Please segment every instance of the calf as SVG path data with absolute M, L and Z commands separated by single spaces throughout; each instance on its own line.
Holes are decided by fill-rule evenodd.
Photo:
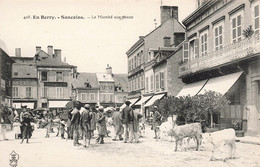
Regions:
M 166 140 L 168 136 L 169 131 L 173 128 L 173 121 L 171 117 L 169 117 L 166 122 L 164 122 L 159 126 L 160 136 L 161 140 Z
M 212 132 L 214 133 L 209 133 L 208 136 L 205 136 L 206 140 L 206 142 L 210 143 L 212 145 L 212 149 L 211 152 L 212 152 L 210 160 L 214 160 L 215 159 L 214 154 L 217 149 L 222 146 L 228 145 L 230 149 L 229 152 L 229 158 L 232 158 L 233 160 L 234 156 L 236 147 L 235 142 L 235 130 L 231 128 L 229 129 L 225 129 L 220 131 Z M 224 162 L 226 159 L 225 157 Z
M 175 139 L 176 147 L 175 145 L 175 150 L 176 152 L 178 147 L 178 143 L 180 140 L 181 142 L 183 138 L 189 137 L 191 138 L 192 136 L 195 140 L 196 138 L 197 146 L 196 151 L 198 151 L 201 144 L 202 133 L 201 124 L 199 123 L 190 123 L 192 124 L 188 124 L 179 126 L 175 125 L 168 133 L 169 136 L 173 136 Z

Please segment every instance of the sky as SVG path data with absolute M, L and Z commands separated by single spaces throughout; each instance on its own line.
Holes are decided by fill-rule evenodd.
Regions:
M 36 52 L 36 46 L 41 46 L 42 50 L 47 51 L 47 46 L 50 45 L 55 49 L 61 49 L 62 61 L 65 57 L 67 63 L 77 66 L 78 72 L 104 72 L 108 64 L 112 67 L 113 73 L 127 73 L 127 57 L 126 53 L 135 42 L 142 36 L 146 35 L 155 28 L 155 23 L 160 26 L 160 5 L 179 6 L 179 20 L 180 22 L 195 10 L 196 6 L 196 0 L 54 0 L 0 0 L 0 38 L 5 44 L 10 56 L 15 56 L 15 48 L 21 48 L 22 57 L 33 57 Z M 68 16 L 82 16 L 86 19 L 61 19 L 61 15 Z M 98 15 L 107 16 L 112 16 L 114 19 L 104 19 L 98 18 Z M 53 16 L 57 19 L 42 19 L 41 16 Z M 116 19 L 115 16 L 131 16 L 127 19 Z M 39 16 L 41 19 L 33 19 L 34 16 Z

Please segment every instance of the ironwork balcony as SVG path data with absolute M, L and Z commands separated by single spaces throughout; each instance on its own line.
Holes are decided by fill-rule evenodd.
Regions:
M 179 75 L 180 77 L 191 74 L 197 72 L 224 64 L 228 63 L 242 59 L 248 58 L 255 54 L 260 52 L 260 36 L 259 34 L 255 34 L 249 38 L 246 38 L 241 41 L 234 43 L 231 44 L 224 47 L 223 48 L 209 53 L 196 59 L 188 61 L 180 65 L 179 70 Z

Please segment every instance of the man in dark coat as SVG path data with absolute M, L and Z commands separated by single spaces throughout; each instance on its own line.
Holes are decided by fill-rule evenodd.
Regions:
M 79 109 L 80 111 L 81 107 L 80 105 L 77 105 L 73 110 L 71 113 L 72 113 L 71 123 L 71 127 L 73 130 L 73 142 L 74 146 L 78 146 L 80 145 L 78 141 L 79 139 L 79 132 L 80 118 L 80 114 Z
M 82 113 L 81 116 L 81 124 L 82 132 L 84 143 L 84 147 L 89 147 L 90 143 L 91 135 L 91 124 L 92 116 L 90 112 L 90 106 L 91 105 L 87 104 L 83 107 L 85 108 Z
M 122 121 L 124 129 L 124 143 L 127 143 L 127 134 L 129 134 L 129 142 L 132 142 L 133 140 L 133 123 L 134 117 L 132 108 L 128 106 L 132 103 L 129 101 L 127 101 L 125 102 L 126 106 L 122 111 Z

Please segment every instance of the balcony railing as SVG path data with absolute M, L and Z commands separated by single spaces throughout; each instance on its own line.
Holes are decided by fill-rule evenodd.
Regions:
M 200 57 L 196 59 L 186 62 L 179 67 L 179 76 L 183 76 L 188 74 L 193 73 L 210 68 L 234 61 L 245 58 L 256 53 L 260 52 L 260 35 L 258 34 L 257 34 L 253 36 L 252 37 L 243 39 L 243 40 L 226 46 L 221 49 L 211 52 L 206 55 Z

